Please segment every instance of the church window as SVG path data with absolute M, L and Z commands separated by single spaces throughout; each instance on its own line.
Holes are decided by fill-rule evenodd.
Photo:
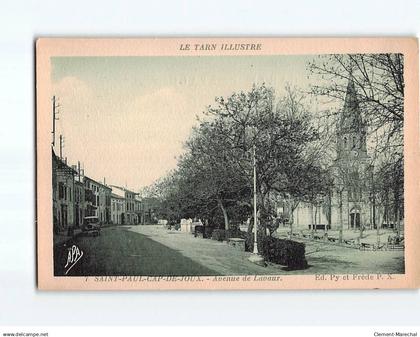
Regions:
M 343 142 L 344 149 L 347 149 L 347 137 L 344 137 Z
M 356 148 L 356 138 L 354 135 L 352 141 L 353 141 L 352 146 L 352 148 Z

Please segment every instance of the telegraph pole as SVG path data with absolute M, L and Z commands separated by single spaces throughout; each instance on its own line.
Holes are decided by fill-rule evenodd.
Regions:
M 57 115 L 59 114 L 58 107 L 59 109 L 59 105 L 56 102 L 56 96 L 54 95 L 52 99 L 53 120 L 52 129 L 52 136 L 53 134 L 52 141 L 52 145 L 54 148 L 55 144 L 55 140 L 56 124 L 56 120 L 58 120 Z
M 254 196 L 253 200 L 254 214 L 254 242 L 253 253 L 258 255 L 258 251 L 257 238 L 258 234 L 257 233 L 257 200 L 256 179 L 256 163 L 255 148 L 255 144 L 253 147 L 253 190 Z
M 256 147 L 254 143 L 252 152 L 253 160 L 253 194 L 254 228 L 254 237 L 253 252 L 249 258 L 249 261 L 262 266 L 265 266 L 264 258 L 259 254 L 258 247 L 258 231 L 257 227 L 258 223 L 257 216 L 257 187 L 256 154 Z
M 62 154 L 62 149 L 64 146 L 64 138 L 61 134 L 59 138 L 60 139 L 59 142 L 59 153 L 60 159 L 63 159 Z

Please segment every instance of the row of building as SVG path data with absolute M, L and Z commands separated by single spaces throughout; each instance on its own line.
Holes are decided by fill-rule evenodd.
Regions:
M 53 208 L 53 221 L 55 233 L 66 232 L 70 229 L 81 228 L 86 217 L 97 217 L 101 224 L 128 225 L 133 225 L 151 223 L 156 221 L 154 214 L 153 202 L 147 199 L 142 199 L 139 194 L 124 187 L 113 185 L 107 185 L 105 179 L 102 183 L 85 175 L 83 170 L 80 169 L 80 164 L 71 166 L 66 161 L 55 154 L 54 149 L 52 149 L 52 186 Z

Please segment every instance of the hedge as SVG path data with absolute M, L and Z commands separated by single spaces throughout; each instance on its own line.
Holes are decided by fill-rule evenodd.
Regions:
M 222 241 L 226 240 L 226 231 L 223 229 L 214 229 L 212 233 L 212 237 L 211 237 L 213 240 Z
M 239 238 L 246 239 L 247 233 L 243 232 L 238 229 L 231 229 L 227 230 L 223 229 L 214 229 L 213 233 L 212 234 L 212 239 L 215 240 L 221 241 L 228 240 L 231 238 Z
M 196 225 L 194 228 L 194 235 L 195 237 L 203 235 L 201 236 L 204 238 L 210 238 L 212 237 L 212 233 L 214 229 L 213 227 L 200 225 Z
M 306 269 L 308 266 L 305 256 L 305 244 L 291 240 L 281 239 L 269 236 L 265 236 L 259 235 L 258 240 L 258 249 L 260 254 L 264 257 L 266 261 L 286 266 L 291 269 Z M 247 235 L 247 238 L 245 244 L 245 250 L 253 252 L 254 238 L 252 233 Z
M 208 226 L 204 226 L 204 233 L 203 238 L 209 238 L 209 240 L 212 236 L 212 232 L 214 231 L 214 227 Z

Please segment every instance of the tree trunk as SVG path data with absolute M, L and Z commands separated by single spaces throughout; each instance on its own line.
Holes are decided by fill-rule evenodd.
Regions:
M 376 220 L 376 200 L 375 195 L 373 192 L 372 199 L 372 217 L 373 227 L 374 229 L 377 225 Z
M 342 195 L 342 191 L 339 191 L 339 220 L 340 224 L 339 231 L 339 243 L 342 243 L 343 241 L 343 204 Z
M 268 192 L 264 192 L 264 193 L 260 191 L 260 193 L 259 193 L 261 197 L 260 206 L 258 209 L 258 214 L 257 223 L 261 232 L 262 232 L 264 237 L 266 236 L 267 232 L 267 220 L 269 219 L 263 218 L 267 216 L 268 212 L 266 207 L 265 202 Z
M 386 209 L 384 208 L 382 212 L 382 215 L 380 210 L 378 210 L 378 221 L 379 219 L 377 226 L 377 243 L 379 247 L 380 241 L 380 227 L 386 215 Z
M 290 201 L 290 214 L 289 218 L 290 226 L 290 236 L 291 238 L 293 234 L 293 230 L 294 216 L 293 214 L 295 209 L 297 208 L 298 204 L 297 202 L 296 204 Z
M 314 233 L 314 220 L 313 203 L 311 203 L 311 232 Z
M 218 203 L 218 204 L 223 214 L 224 220 L 224 224 L 225 230 L 229 230 L 229 220 L 228 215 L 226 209 L 223 204 L 222 200 L 219 198 L 217 199 Z

